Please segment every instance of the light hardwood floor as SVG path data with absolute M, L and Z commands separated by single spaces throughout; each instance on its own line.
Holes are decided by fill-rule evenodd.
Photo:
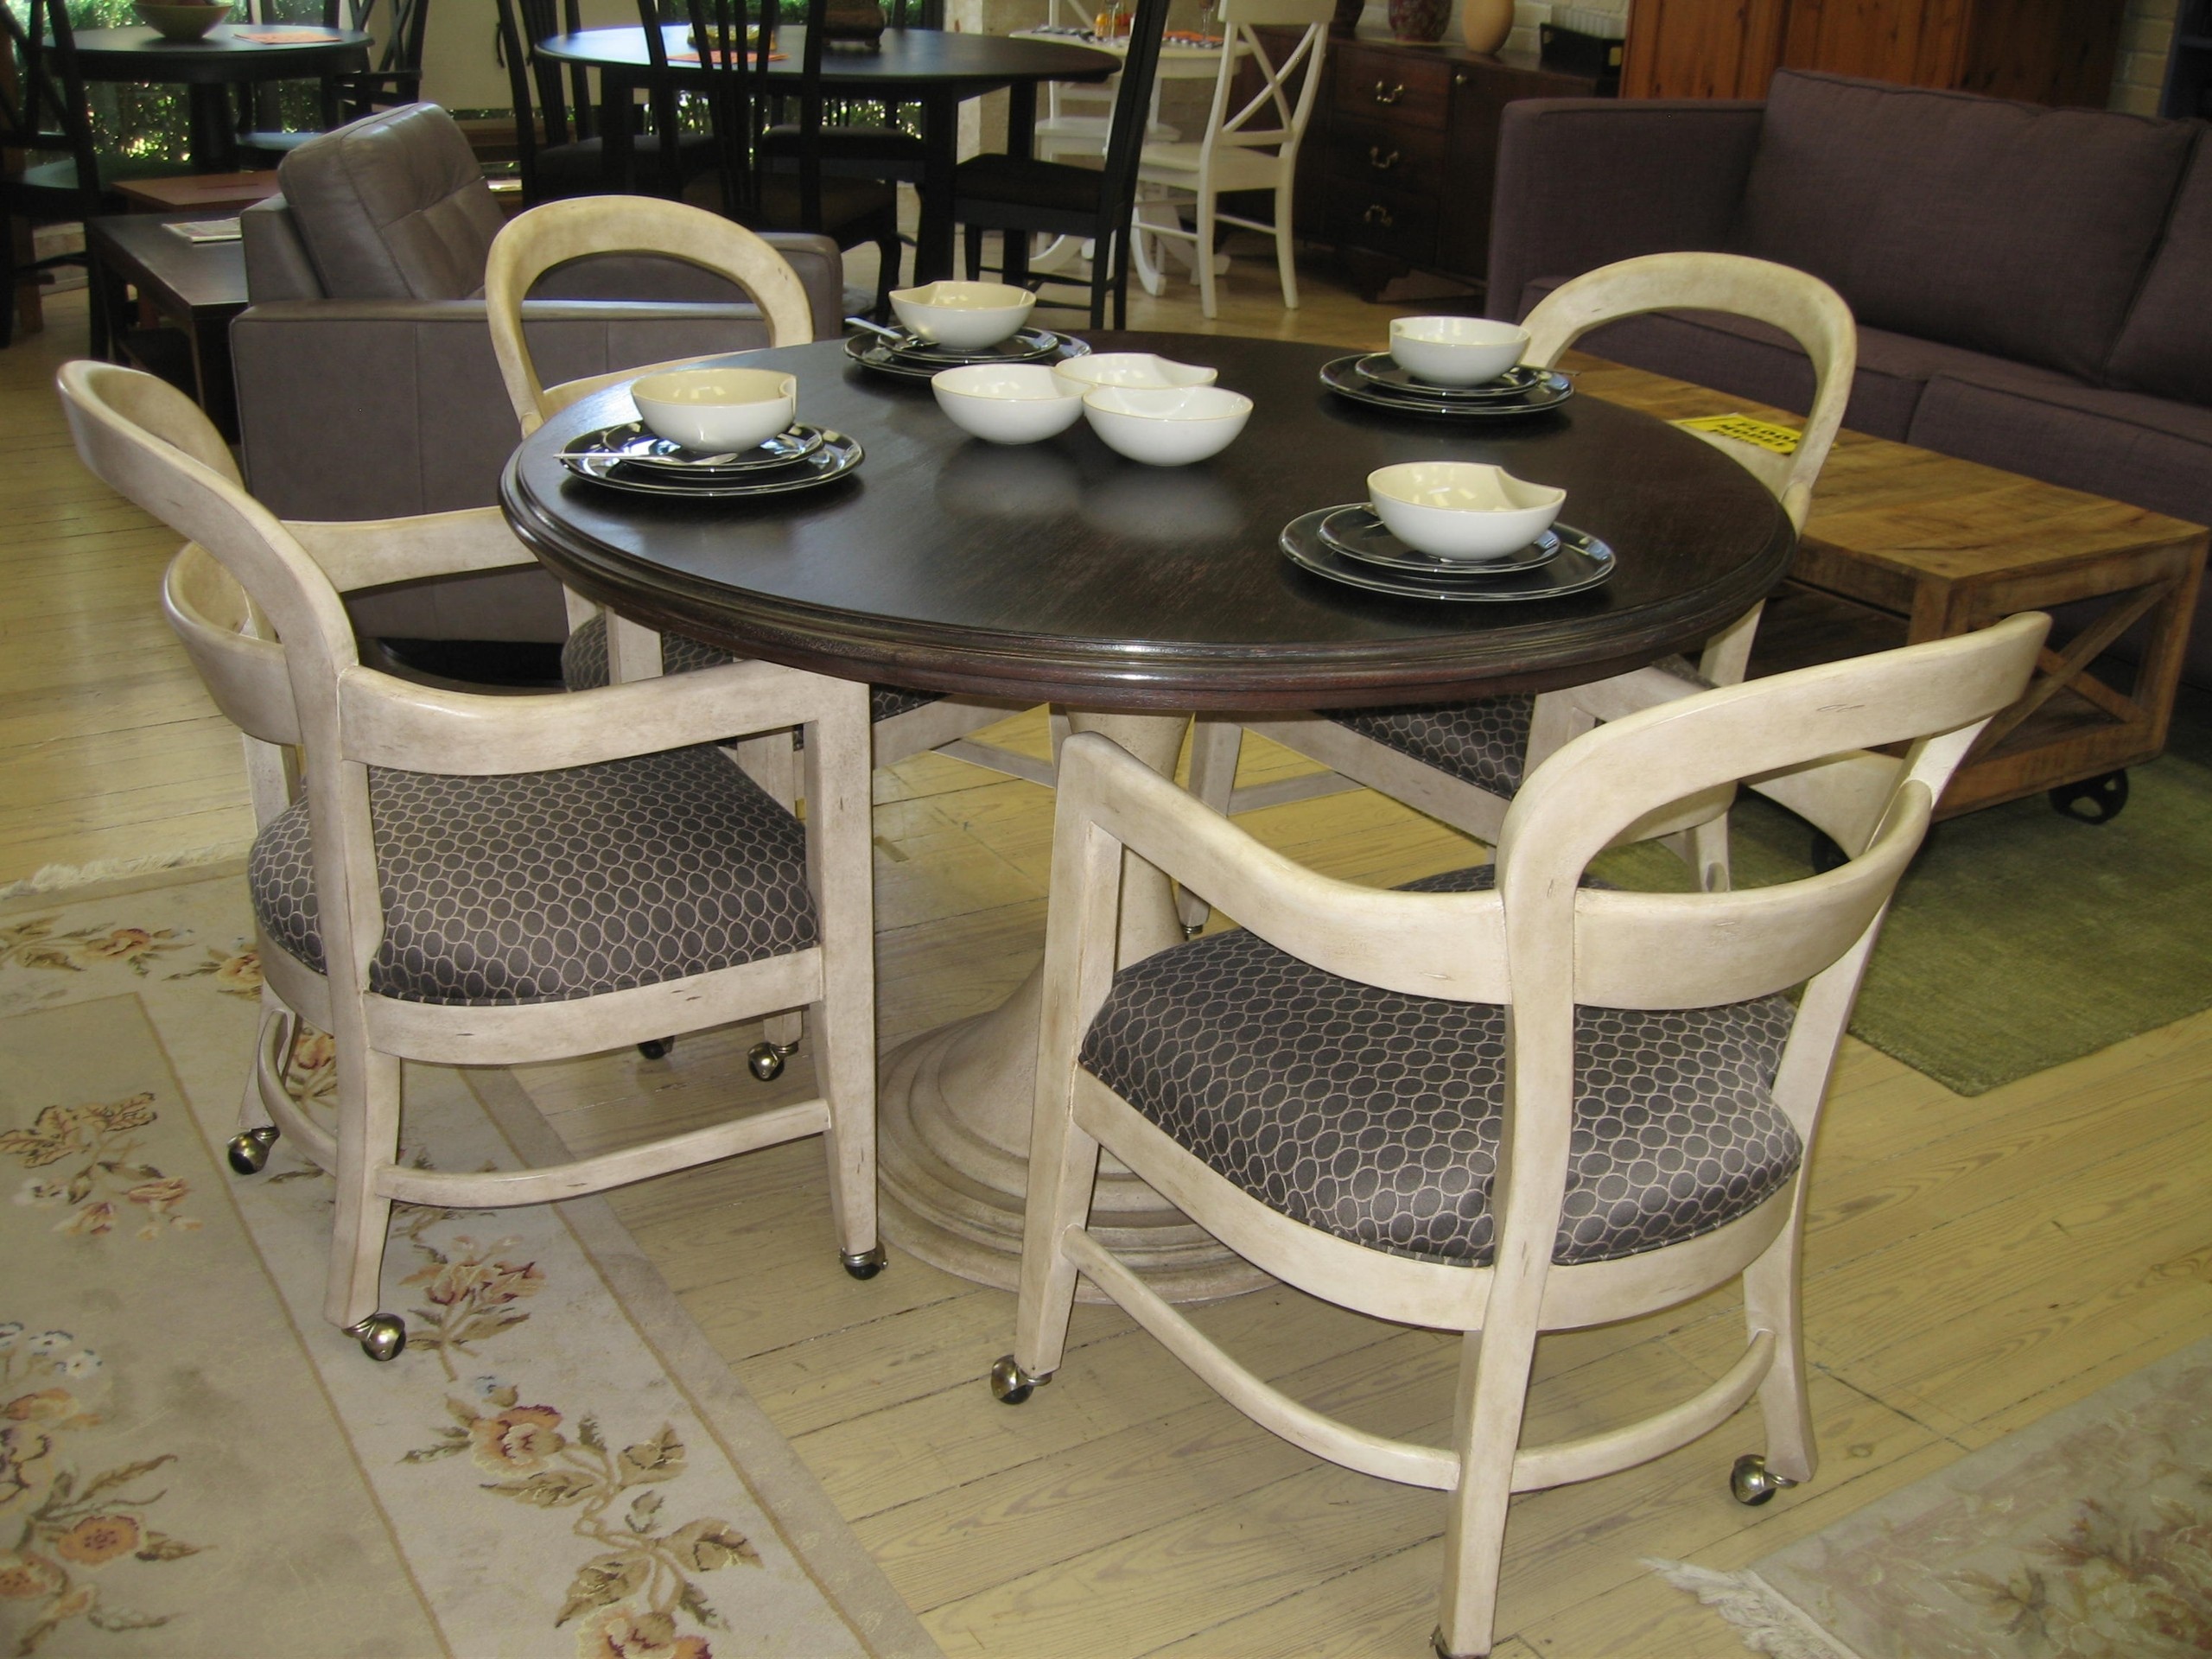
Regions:
M 818 1155 L 798 1145 L 616 1195 L 621 1214 L 713 1339 L 814 1470 L 950 1655 L 1423 1655 L 1440 1570 L 1440 1500 L 1330 1468 L 1252 1428 L 1113 1310 L 1082 1308 L 1060 1376 L 1019 1411 L 990 1402 L 982 1372 L 1010 1344 L 1011 1302 L 894 1253 L 891 1271 L 863 1286 L 836 1268 Z M 1648 1573 L 1645 1555 L 1735 1567 L 2212 1331 L 2210 1014 L 1969 1100 L 1854 1042 L 1847 1044 L 1817 1154 L 1806 1295 L 1823 1466 L 1814 1483 L 1752 1511 L 1726 1496 L 1727 1463 L 1758 1441 L 1751 1417 L 1641 1470 L 1515 1502 L 1497 1651 L 1512 1656 L 1723 1656 L 1744 1651 L 1717 1618 Z M 157 854 L 245 835 L 236 744 L 206 704 L 154 611 L 155 578 L 175 539 L 102 493 L 72 461 L 45 380 L 83 335 L 66 301 L 48 335 L 0 355 L 0 406 L 10 436 L 0 550 L 11 578 L 0 599 L 0 881 L 43 863 Z M 990 1006 L 1028 969 L 1039 947 L 1050 824 L 1047 791 L 929 755 L 878 775 L 879 957 L 886 1041 Z M 1381 1433 L 1439 1435 L 1451 1402 L 1449 1339 L 1394 1329 L 1280 1290 L 1205 1309 L 1200 1321 L 1259 1373 Z M 1532 1433 L 1549 1439 L 1693 1392 L 1728 1363 L 1740 1324 L 1733 1296 L 1712 1296 L 1660 1317 L 1547 1342 Z M 660 1063 L 624 1053 L 523 1071 L 524 1084 L 579 1148 L 805 1089 L 804 1057 L 771 1090 L 742 1076 L 748 1028 L 687 1040 Z M 1271 843 L 1333 874 L 1382 884 L 1467 861 L 1464 842 L 1364 792 L 1273 809 L 1243 820 Z M 1387 314 L 1325 289 L 1287 320 L 1258 262 L 1240 261 L 1224 328 L 1367 342 Z M 1182 289 L 1148 313 L 1170 327 L 1197 321 Z M 1249 777 L 1301 764 L 1264 750 L 1248 758 Z M 1042 721 L 1027 716 L 1007 735 L 1040 747 Z

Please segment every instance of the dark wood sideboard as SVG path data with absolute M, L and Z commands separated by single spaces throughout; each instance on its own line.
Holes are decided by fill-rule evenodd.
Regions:
M 1355 282 L 1370 298 L 1391 278 L 1414 270 L 1439 272 L 1480 285 L 1487 271 L 1492 180 L 1504 104 L 1525 97 L 1591 97 L 1597 84 L 1592 77 L 1541 68 L 1533 54 L 1484 55 L 1452 45 L 1414 45 L 1381 38 L 1336 38 L 1330 41 L 1322 90 L 1300 156 L 1296 191 L 1300 237 L 1337 247 Z

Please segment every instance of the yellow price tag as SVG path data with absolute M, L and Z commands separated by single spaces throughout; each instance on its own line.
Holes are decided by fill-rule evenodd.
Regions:
M 1802 430 L 1738 414 L 1730 414 L 1679 420 L 1675 423 L 1687 429 L 1712 433 L 1733 439 L 1783 455 L 1795 453 L 1802 436 Z

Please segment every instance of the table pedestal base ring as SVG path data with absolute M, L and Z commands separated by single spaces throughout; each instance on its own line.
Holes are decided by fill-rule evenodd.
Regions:
M 1018 1287 L 1042 980 L 1039 967 L 998 1008 L 916 1037 L 883 1058 L 878 1091 L 878 1156 L 883 1235 L 921 1259 L 966 1279 L 1011 1290 Z M 1092 1212 L 1092 1231 L 1166 1298 L 1182 1302 L 1214 1300 L 1262 1287 L 1274 1281 L 1208 1235 L 1109 1155 L 1103 1158 Z M 1120 957 L 1127 964 L 1180 941 L 1180 931 L 1167 880 L 1134 858 L 1124 880 Z M 1074 728 L 1103 732 L 1163 775 L 1172 775 L 1188 717 L 1071 712 Z M 1105 1300 L 1084 1285 L 1084 1300 Z

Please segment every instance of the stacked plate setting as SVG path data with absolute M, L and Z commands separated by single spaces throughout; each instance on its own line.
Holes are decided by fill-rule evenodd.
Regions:
M 1558 407 L 1573 396 L 1573 382 L 1565 373 L 1520 364 L 1494 379 L 1468 386 L 1449 386 L 1423 382 L 1385 352 L 1335 359 L 1322 367 L 1319 379 L 1325 389 L 1353 401 L 1398 412 L 1466 420 L 1520 417 Z
M 779 494 L 813 487 L 843 475 L 859 465 L 865 454 L 857 442 L 841 434 L 799 422 L 761 443 L 742 450 L 710 454 L 696 453 L 655 435 L 639 420 L 583 432 L 562 449 L 559 460 L 575 475 L 609 487 L 647 494 L 721 499 Z
M 1281 551 L 1300 568 L 1338 583 L 1402 597 L 1474 603 L 1517 602 L 1564 597 L 1599 585 L 1612 575 L 1616 557 L 1607 543 L 1583 531 L 1556 523 L 1529 544 L 1500 557 L 1479 561 L 1444 557 L 1414 549 L 1391 532 L 1366 502 L 1319 509 L 1293 520 L 1281 533 Z
M 1079 339 L 1043 328 L 1024 328 L 996 344 L 972 349 L 954 347 L 909 334 L 896 339 L 865 334 L 848 335 L 844 346 L 847 356 L 863 368 L 893 377 L 926 382 L 942 370 L 982 364 L 1057 363 L 1088 354 L 1090 346 Z

